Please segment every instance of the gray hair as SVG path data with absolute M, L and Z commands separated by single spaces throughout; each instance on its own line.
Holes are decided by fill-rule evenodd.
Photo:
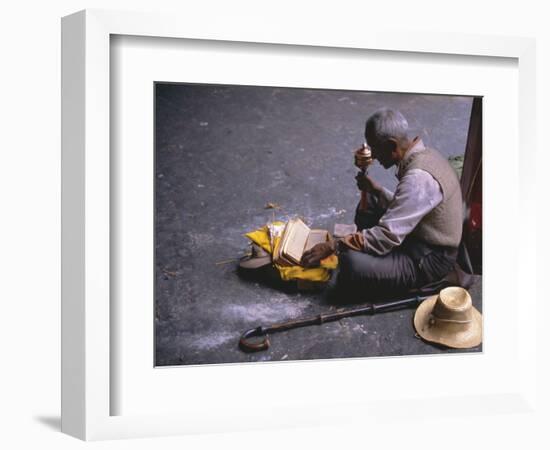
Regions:
M 407 139 L 408 122 L 405 118 L 399 111 L 386 108 L 378 110 L 369 117 L 366 123 L 365 132 L 365 136 L 371 136 L 378 142 L 382 142 L 386 141 L 390 138 L 394 138 L 400 140 Z

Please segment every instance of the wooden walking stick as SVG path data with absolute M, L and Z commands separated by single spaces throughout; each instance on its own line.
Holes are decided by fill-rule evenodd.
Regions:
M 362 147 L 355 152 L 355 165 L 360 168 L 362 176 L 366 176 L 368 171 L 368 167 L 372 162 L 372 156 L 371 151 L 367 144 L 368 143 L 363 143 Z M 367 191 L 361 191 L 361 197 L 360 201 L 359 210 L 364 211 L 367 209 Z
M 239 346 L 241 350 L 248 353 L 260 351 L 268 349 L 270 345 L 269 334 L 314 325 L 322 325 L 323 323 L 335 321 L 348 317 L 392 311 L 397 309 L 415 307 L 419 305 L 426 297 L 421 297 L 417 297 L 378 304 L 368 304 L 363 306 L 330 312 L 307 318 L 289 321 L 282 323 L 273 324 L 269 326 L 261 326 L 245 331 L 241 336 L 239 342 Z

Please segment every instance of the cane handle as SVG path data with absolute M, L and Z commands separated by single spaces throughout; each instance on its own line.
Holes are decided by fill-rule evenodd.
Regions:
M 239 346 L 243 351 L 248 352 L 255 352 L 265 350 L 269 348 L 270 342 L 267 334 L 261 326 L 251 329 L 243 333 L 239 341 Z M 257 342 L 250 342 L 249 339 L 252 338 L 262 338 Z

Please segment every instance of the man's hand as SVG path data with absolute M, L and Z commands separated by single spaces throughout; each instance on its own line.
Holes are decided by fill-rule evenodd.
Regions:
M 359 190 L 368 192 L 377 193 L 381 191 L 381 186 L 376 182 L 369 176 L 362 173 L 363 172 L 358 172 L 355 178 L 357 182 L 357 186 Z
M 335 241 L 328 241 L 326 242 L 317 244 L 303 254 L 301 262 L 303 266 L 307 268 L 312 267 L 318 266 L 321 260 L 329 256 L 335 252 L 336 246 Z

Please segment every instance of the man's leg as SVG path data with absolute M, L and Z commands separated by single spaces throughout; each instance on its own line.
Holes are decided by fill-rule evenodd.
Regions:
M 354 297 L 358 300 L 366 301 L 365 294 L 372 300 L 411 295 L 420 290 L 425 285 L 434 285 L 452 270 L 456 255 L 454 251 L 441 248 L 435 248 L 414 240 L 407 239 L 403 245 L 386 255 L 380 256 L 349 250 L 341 254 L 337 279 L 338 288 L 345 290 L 348 298 Z M 354 220 L 358 230 L 366 229 L 377 225 L 385 210 L 380 206 L 377 196 L 367 193 L 367 211 L 360 211 L 358 204 Z
M 412 296 L 422 292 L 427 293 L 434 293 L 449 284 L 444 279 L 453 268 L 456 258 L 456 250 L 440 247 L 435 247 L 411 240 L 407 240 L 403 245 L 386 255 L 381 256 L 350 250 L 343 251 L 339 257 L 339 268 L 336 282 L 341 295 L 350 301 L 380 300 L 399 297 Z
M 342 252 L 339 257 L 339 269 L 337 277 L 337 284 L 342 295 L 346 297 L 341 301 L 375 301 L 404 296 L 409 291 L 417 286 L 419 282 L 418 266 L 408 254 L 396 249 L 395 251 L 383 256 L 372 255 L 367 253 L 350 250 Z

